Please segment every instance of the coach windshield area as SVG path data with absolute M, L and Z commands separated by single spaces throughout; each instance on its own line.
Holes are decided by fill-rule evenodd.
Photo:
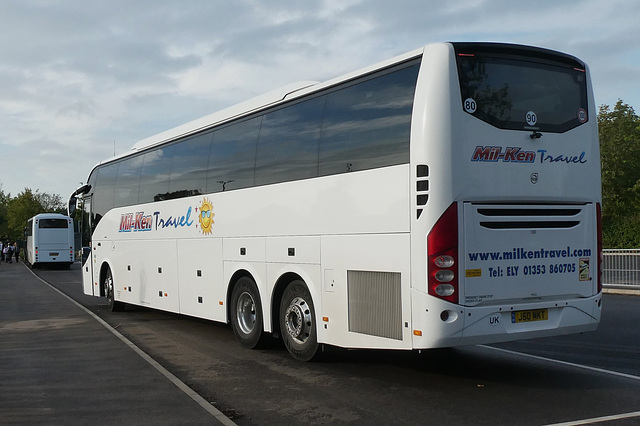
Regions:
M 542 49 L 524 48 L 520 51 L 517 46 L 496 45 L 492 47 L 482 44 L 475 45 L 471 43 L 456 46 L 457 63 L 460 85 L 462 106 L 465 112 L 500 129 L 521 130 L 562 133 L 583 124 L 589 120 L 588 113 L 585 65 L 569 55 L 552 54 Z

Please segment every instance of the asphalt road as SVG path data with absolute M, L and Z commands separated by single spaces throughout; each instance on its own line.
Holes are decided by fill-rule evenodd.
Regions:
M 428 351 L 422 353 L 379 351 L 328 351 L 320 362 L 303 363 L 292 360 L 282 345 L 274 340 L 266 349 L 250 350 L 241 348 L 227 325 L 130 306 L 124 312 L 108 313 L 105 300 L 82 295 L 78 265 L 69 270 L 37 270 L 38 275 L 94 312 L 239 425 L 322 424 L 409 424 L 539 425 L 596 419 L 601 424 L 640 424 L 640 296 L 604 295 L 603 319 L 597 332 L 495 345 Z M 128 366 L 124 359 L 110 366 L 115 375 Z M 149 390 L 143 382 L 138 390 L 141 396 Z M 112 409 L 127 410 L 131 408 L 122 404 Z M 127 357 L 136 358 L 137 354 L 129 350 Z M 104 362 L 96 352 L 96 362 Z

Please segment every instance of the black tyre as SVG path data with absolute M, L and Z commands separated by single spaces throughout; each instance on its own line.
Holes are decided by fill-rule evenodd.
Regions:
M 230 313 L 232 328 L 236 337 L 242 346 L 252 349 L 258 347 L 261 342 L 264 333 L 262 307 L 261 308 L 260 296 L 255 282 L 250 277 L 243 277 L 238 280 L 233 290 L 231 298 Z
M 107 299 L 109 311 L 114 312 L 123 311 L 125 306 L 123 302 L 116 301 L 114 294 L 114 283 L 112 275 L 110 268 L 107 269 L 103 283 L 103 287 L 104 293 Z
M 319 346 L 317 340 L 317 327 L 313 302 L 309 291 L 304 282 L 299 279 L 290 283 L 284 292 L 280 306 L 280 327 L 282 336 L 286 347 L 290 354 L 296 359 L 302 361 L 309 361 L 313 359 L 318 352 Z

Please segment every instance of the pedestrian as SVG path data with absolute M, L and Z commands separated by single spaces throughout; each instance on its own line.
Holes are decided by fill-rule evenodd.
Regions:
M 11 254 L 9 250 L 10 246 L 9 247 L 9 243 L 6 243 L 4 247 L 3 246 L 3 251 L 2 251 L 4 259 L 6 263 L 11 263 Z
M 0 241 L 0 263 L 4 260 L 3 245 L 2 241 Z
M 14 242 L 13 248 L 14 250 L 14 254 L 16 263 L 19 263 L 19 248 L 17 244 L 17 242 Z

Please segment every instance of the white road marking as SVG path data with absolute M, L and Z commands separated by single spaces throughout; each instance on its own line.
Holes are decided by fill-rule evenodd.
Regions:
M 563 365 L 587 370 L 605 374 L 612 375 L 629 379 L 640 381 L 640 376 L 637 376 L 625 373 L 594 367 L 563 361 L 550 358 L 513 351 L 484 345 L 479 345 L 480 347 L 514 355 L 530 358 Z
M 76 301 L 35 274 L 34 272 L 27 268 L 33 275 L 46 285 L 70 301 L 92 317 L 124 343 L 169 380 L 184 393 L 188 396 L 213 416 L 217 420 L 222 424 L 226 426 L 238 426 L 230 419 L 187 385 L 161 365 L 141 349 L 123 335 L 116 330 L 98 316 Z
M 586 419 L 568 422 L 552 424 L 546 426 L 574 426 L 590 424 L 619 420 L 624 419 L 636 418 L 640 418 L 640 412 L 636 412 L 616 415 L 607 416 L 596 418 Z
M 620 377 L 633 380 L 640 381 L 640 376 L 633 375 L 605 369 L 583 365 L 565 361 L 519 352 L 483 345 L 478 345 L 483 348 L 514 355 L 538 360 L 591 371 L 604 374 Z M 546 426 L 574 426 L 583 425 L 633 418 L 640 418 L 640 411 L 635 412 L 626 413 L 586 419 L 578 420 L 567 422 L 551 424 Z

